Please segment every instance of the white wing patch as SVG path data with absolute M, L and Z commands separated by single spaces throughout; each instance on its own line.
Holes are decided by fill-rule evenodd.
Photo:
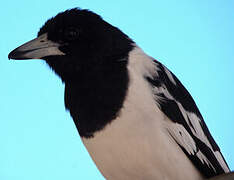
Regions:
M 164 66 L 165 73 L 166 73 L 171 82 L 175 85 L 176 85 L 176 83 L 172 75 L 168 69 Z
M 221 165 L 223 168 L 225 172 L 230 172 L 230 171 L 225 162 L 220 152 L 218 151 L 213 152 L 215 153 L 215 157 L 216 157 L 218 161 Z
M 203 164 L 205 163 L 210 167 L 216 172 L 216 170 L 212 164 L 203 153 L 199 150 L 198 151 L 196 154 L 197 157 L 201 160 Z
M 171 122 L 167 127 L 170 134 L 174 139 L 177 143 L 185 149 L 189 155 L 196 155 L 200 160 L 203 164 L 205 163 L 209 166 L 216 172 L 216 171 L 212 164 L 211 163 L 201 151 L 197 149 L 195 141 L 193 139 L 186 129 L 185 129 L 183 125 L 177 123 Z
M 217 160 L 225 172 L 229 172 L 229 169 L 224 160 L 220 152 L 218 151 L 214 151 L 210 142 L 205 134 L 201 125 L 202 121 L 201 120 L 195 113 L 186 111 L 182 104 L 176 100 L 168 90 L 165 84 L 163 83 L 159 85 L 161 86 L 155 87 L 157 86 L 152 86 L 152 89 L 156 103 L 160 108 L 160 102 L 171 100 L 175 102 L 177 105 L 183 117 L 191 131 L 194 136 L 195 136 L 208 146 L 211 150 L 215 156 Z M 192 137 L 183 125 L 180 124 L 175 122 L 172 122 L 170 126 L 168 126 L 168 130 L 171 135 L 176 141 L 176 142 L 186 150 L 188 154 L 193 155 L 194 155 L 199 158 L 201 162 L 206 164 L 216 172 L 216 170 L 210 161 L 201 151 L 197 148 L 196 143 Z M 169 80 L 176 86 L 177 84 L 171 72 L 164 66 L 163 66 L 165 74 L 167 75 Z M 163 70 L 158 67 L 160 65 L 156 63 L 156 67 L 155 71 L 157 71 L 157 76 L 158 74 L 160 73 L 158 72 Z M 163 93 L 164 97 L 161 96 Z
M 188 154 L 193 155 L 196 153 L 196 145 L 193 139 L 183 126 L 181 124 L 175 123 L 171 122 L 168 127 L 168 131 L 172 137 L 176 140 L 176 142 L 184 148 L 188 153 Z

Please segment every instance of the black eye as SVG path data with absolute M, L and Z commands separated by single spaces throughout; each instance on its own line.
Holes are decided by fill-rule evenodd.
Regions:
M 79 30 L 78 29 L 73 27 L 70 27 L 66 29 L 64 33 L 64 38 L 69 41 L 72 41 L 78 39 L 79 34 Z

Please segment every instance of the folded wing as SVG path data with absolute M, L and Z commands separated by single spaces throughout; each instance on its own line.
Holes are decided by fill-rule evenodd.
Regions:
M 181 83 L 175 76 L 175 75 L 159 62 L 154 59 L 155 70 L 155 74 L 149 78 L 149 76 L 145 77 L 151 85 L 155 100 L 156 104 L 171 121 L 173 121 L 172 125 L 167 127 L 168 132 L 182 149 L 184 152 L 205 177 L 212 177 L 230 171 L 222 155 L 218 146 L 212 137 L 193 99 L 189 93 Z

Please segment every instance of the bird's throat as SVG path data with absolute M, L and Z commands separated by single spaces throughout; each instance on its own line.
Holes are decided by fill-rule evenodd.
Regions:
M 123 62 L 98 69 L 85 72 L 78 74 L 76 79 L 70 82 L 65 82 L 65 107 L 69 110 L 81 137 L 89 138 L 94 136 L 94 133 L 98 131 L 103 129 L 106 125 L 112 121 L 119 115 L 119 111 L 122 107 L 127 91 L 128 83 L 127 62 Z

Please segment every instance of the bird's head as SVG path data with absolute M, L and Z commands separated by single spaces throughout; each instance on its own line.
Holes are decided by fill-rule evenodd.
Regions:
M 122 58 L 126 56 L 128 52 L 132 49 L 133 43 L 128 37 L 117 28 L 104 21 L 100 16 L 88 10 L 83 10 L 77 8 L 71 9 L 61 13 L 50 19 L 42 26 L 38 33 L 38 37 L 26 43 L 12 51 L 9 55 L 9 59 L 15 59 L 19 60 L 26 59 L 44 59 L 54 71 L 64 80 L 71 78 L 74 73 L 78 71 L 89 71 L 90 69 L 99 67 L 118 62 Z

